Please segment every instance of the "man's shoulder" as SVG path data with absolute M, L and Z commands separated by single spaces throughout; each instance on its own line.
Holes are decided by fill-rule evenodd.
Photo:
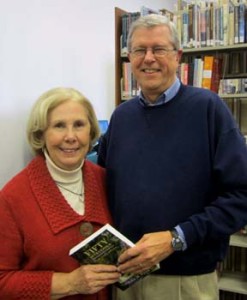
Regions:
M 105 176 L 105 169 L 99 165 L 92 162 L 88 160 L 85 160 L 84 164 L 84 168 L 85 172 L 89 173 L 92 172 L 95 174 L 102 175 L 100 176 Z
M 137 106 L 139 102 L 139 97 L 137 96 L 128 100 L 123 101 L 120 105 L 117 106 L 114 112 L 115 113 L 116 111 L 116 113 L 128 110 Z
M 197 87 L 186 85 L 188 86 L 183 85 L 180 89 L 177 95 L 179 99 L 179 97 L 184 97 L 189 100 L 193 102 L 199 102 L 201 105 L 204 101 L 204 103 L 222 103 L 222 99 L 220 98 L 218 94 L 208 89 Z

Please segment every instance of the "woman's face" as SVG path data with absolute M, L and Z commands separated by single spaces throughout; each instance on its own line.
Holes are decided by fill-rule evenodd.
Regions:
M 54 108 L 48 115 L 48 126 L 43 135 L 46 148 L 52 161 L 59 167 L 66 170 L 73 170 L 80 166 L 81 163 L 87 154 L 89 149 L 91 139 L 90 134 L 91 126 L 89 122 L 86 110 L 80 103 L 69 100 Z

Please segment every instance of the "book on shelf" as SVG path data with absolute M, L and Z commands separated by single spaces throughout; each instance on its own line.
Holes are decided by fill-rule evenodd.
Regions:
M 230 78 L 226 79 L 222 79 L 220 80 L 220 84 L 219 93 L 222 94 L 245 94 L 247 91 L 246 86 L 247 78 Z M 246 98 L 247 96 L 247 94 L 246 94 Z
M 238 19 L 239 26 L 239 30 L 238 35 L 239 33 L 238 40 L 239 38 L 239 43 L 244 43 L 245 41 L 245 35 L 246 25 L 247 20 L 245 20 L 246 14 L 245 12 L 247 8 L 246 9 L 246 4 L 242 2 L 243 3 L 239 3 L 238 10 L 239 8 L 239 21 Z
M 139 90 L 139 86 L 136 79 L 135 79 L 131 69 L 131 65 L 130 62 L 123 62 L 122 65 L 122 79 L 120 83 L 121 93 L 121 99 L 123 100 L 127 100 L 136 96 L 139 95 L 140 91 Z
M 205 55 L 204 58 L 203 72 L 202 81 L 202 87 L 208 89 L 212 88 L 211 87 L 212 78 L 213 64 L 214 60 L 214 56 L 210 55 Z
M 242 56 L 243 58 L 243 53 L 240 51 L 234 51 L 230 53 L 229 62 L 229 73 L 232 74 L 236 74 L 243 73 L 243 68 L 244 66 L 242 65 L 243 61 Z
M 120 43 L 121 47 L 120 52 L 121 52 L 121 56 L 127 56 L 128 51 L 127 48 L 127 39 L 131 23 L 133 22 L 140 17 L 140 12 L 131 12 L 127 13 L 124 13 L 121 18 L 122 28 L 122 34 Z
M 187 48 L 189 43 L 189 13 L 188 9 L 187 9 L 183 11 L 182 26 L 182 44 L 184 48 Z
M 193 86 L 198 87 L 202 87 L 202 82 L 203 70 L 204 62 L 202 58 L 200 57 L 194 59 L 193 82 Z
M 213 59 L 212 73 L 210 89 L 215 92 L 218 93 L 219 91 L 220 81 L 222 77 L 222 75 L 223 69 L 222 71 L 223 65 L 223 58 L 218 56 L 214 56 Z
M 207 23 L 208 13 L 207 4 L 206 2 L 202 2 L 201 4 L 200 15 L 200 20 L 199 24 L 200 30 L 200 39 L 201 47 L 205 47 L 207 43 Z
M 75 246 L 70 250 L 69 255 L 76 259 L 81 265 L 86 264 L 105 264 L 118 265 L 118 258 L 122 252 L 131 247 L 136 246 L 131 241 L 109 224 L 107 224 Z M 139 274 L 123 274 L 115 285 L 120 289 L 124 290 L 142 278 L 159 269 L 159 263 L 148 270 L 143 272 Z
M 234 6 L 234 43 L 237 44 L 239 43 L 239 5 L 237 2 Z
M 234 3 L 230 0 L 229 0 L 229 4 L 228 9 L 229 9 L 228 14 L 228 45 L 233 45 L 234 43 Z
M 181 63 L 179 70 L 179 74 L 180 72 L 179 76 L 181 80 L 182 83 L 186 85 L 188 84 L 188 78 L 189 64 L 184 62 L 185 63 Z

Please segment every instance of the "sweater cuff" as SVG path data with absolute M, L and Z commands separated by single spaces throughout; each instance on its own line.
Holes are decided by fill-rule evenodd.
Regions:
M 175 228 L 179 236 L 183 243 L 183 246 L 182 251 L 186 250 L 187 249 L 187 245 L 184 233 L 179 225 L 178 224 Z

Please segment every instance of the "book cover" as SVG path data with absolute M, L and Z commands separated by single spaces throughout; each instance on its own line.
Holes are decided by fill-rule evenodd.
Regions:
M 132 242 L 123 235 L 109 224 L 106 225 L 75 246 L 70 250 L 69 255 L 75 258 L 81 264 L 108 264 L 117 265 L 119 255 L 128 248 L 135 246 Z M 159 268 L 159 265 L 157 265 L 142 273 L 138 274 L 123 274 L 115 285 L 122 290 L 124 290 L 142 278 L 148 275 Z

